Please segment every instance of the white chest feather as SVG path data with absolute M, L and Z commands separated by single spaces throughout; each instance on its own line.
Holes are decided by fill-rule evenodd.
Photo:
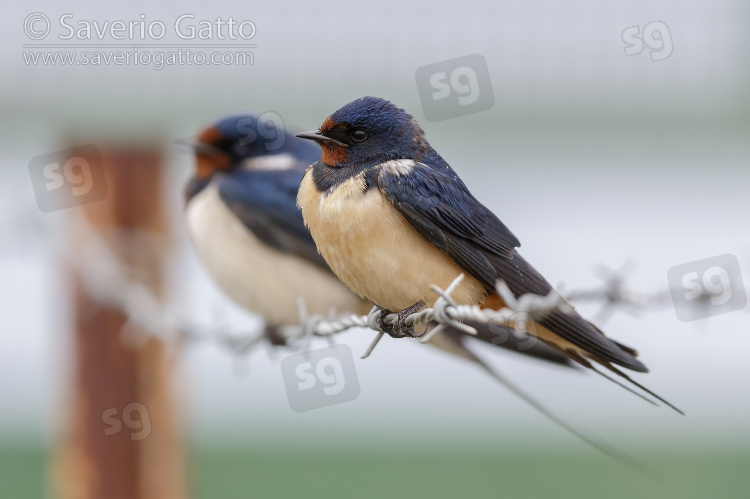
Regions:
M 198 254 L 204 265 L 222 290 L 236 303 L 263 316 L 271 324 L 298 324 L 297 297 L 304 298 L 309 311 L 316 314 L 327 314 L 332 307 L 341 312 L 364 313 L 369 307 L 356 297 L 335 277 L 300 257 L 279 252 L 256 238 L 226 206 L 219 196 L 215 184 L 211 184 L 189 202 L 187 210 L 187 225 Z
M 301 183 L 298 200 L 305 221 L 321 253 L 338 277 L 359 295 L 391 311 L 402 310 L 422 300 L 429 305 L 438 297 L 428 288 L 434 284 L 444 289 L 463 271 L 451 258 L 420 235 L 376 188 L 365 191 L 365 182 L 362 176 L 351 178 L 324 195 L 316 190 L 310 169 Z M 474 304 L 481 302 L 485 295 L 484 287 L 475 279 L 468 275 L 454 295 L 459 303 Z

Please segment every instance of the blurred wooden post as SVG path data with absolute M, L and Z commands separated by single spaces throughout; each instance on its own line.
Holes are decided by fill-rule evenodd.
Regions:
M 65 499 L 181 499 L 186 497 L 183 472 L 184 459 L 178 424 L 175 419 L 171 386 L 171 368 L 166 358 L 163 343 L 153 339 L 134 347 L 123 342 L 122 327 L 127 321 L 122 311 L 102 304 L 84 288 L 82 278 L 71 269 L 70 298 L 73 304 L 74 324 L 74 380 L 71 424 L 56 466 L 57 475 L 56 496 Z M 108 242 L 110 249 L 120 263 L 146 279 L 156 296 L 163 294 L 164 263 L 168 257 L 166 219 L 162 199 L 166 172 L 160 147 L 114 147 L 100 149 L 109 192 L 104 200 L 78 208 L 99 237 Z M 134 240 L 128 233 L 148 234 Z

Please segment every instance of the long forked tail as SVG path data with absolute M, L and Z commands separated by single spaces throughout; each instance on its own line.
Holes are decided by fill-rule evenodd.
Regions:
M 669 407 L 680 414 L 685 415 L 683 411 L 659 395 L 634 380 L 626 373 L 612 365 L 607 363 L 600 362 L 600 364 L 609 370 L 620 376 L 636 387 Z M 591 368 L 602 375 L 604 374 L 595 369 Z M 646 397 L 639 393 L 644 399 Z M 612 381 L 616 381 L 613 378 Z M 623 386 L 621 383 L 617 383 Z
M 627 374 L 610 363 L 590 354 L 584 354 L 591 360 L 611 371 L 648 395 L 646 395 L 625 384 L 619 380 L 611 377 L 599 370 L 586 358 L 582 355 L 576 352 L 561 350 L 568 355 L 570 359 L 591 370 L 628 391 L 654 405 L 659 405 L 647 396 L 650 396 L 669 407 L 681 415 L 686 415 L 683 411 L 659 395 L 634 380 Z M 635 354 L 635 350 L 629 349 L 631 351 Z

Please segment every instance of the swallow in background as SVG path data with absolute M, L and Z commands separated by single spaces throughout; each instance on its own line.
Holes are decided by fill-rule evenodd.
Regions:
M 318 254 L 295 203 L 296 193 L 305 168 L 320 158 L 320 152 L 314 145 L 296 138 L 274 124 L 275 134 L 258 135 L 258 117 L 250 115 L 229 116 L 201 132 L 195 144 L 196 170 L 186 188 L 187 206 L 186 213 L 188 229 L 200 259 L 221 289 L 237 304 L 262 316 L 270 326 L 299 324 L 298 297 L 303 298 L 310 313 L 326 315 L 332 307 L 355 313 L 368 313 L 368 306 L 341 284 Z
M 502 222 L 473 196 L 453 169 L 428 143 L 422 130 L 411 115 L 384 99 L 365 96 L 345 105 L 326 119 L 318 130 L 296 135 L 317 142 L 322 148 L 322 158 L 307 169 L 299 190 L 298 205 L 320 252 L 335 274 L 355 293 L 384 309 L 384 313 L 397 312 L 401 321 L 388 332 L 395 337 L 414 334 L 402 319 L 434 300 L 431 283 L 445 289 L 461 273 L 467 276 L 452 295 L 458 304 L 479 305 L 496 309 L 505 305 L 494 290 L 497 279 L 504 280 L 516 297 L 528 293 L 547 295 L 553 288 L 515 249 L 521 244 Z M 554 311 L 530 329 L 544 342 L 554 347 L 574 361 L 601 374 L 592 363 L 600 364 L 673 408 L 671 404 L 633 380 L 617 366 L 644 373 L 648 370 L 637 357 L 636 351 L 607 337 L 595 326 L 574 312 Z
M 333 308 L 342 313 L 368 314 L 371 304 L 355 295 L 335 276 L 319 253 L 296 204 L 298 189 L 307 167 L 321 159 L 321 149 L 309 141 L 297 138 L 275 123 L 259 123 L 260 117 L 252 115 L 229 116 L 201 132 L 194 143 L 196 170 L 186 187 L 188 229 L 200 259 L 217 284 L 235 303 L 262 316 L 268 325 L 266 333 L 273 344 L 285 344 L 276 331 L 277 326 L 299 324 L 298 297 L 303 298 L 309 312 L 325 316 Z M 540 342 L 527 350 L 522 341 L 501 326 L 471 324 L 478 329 L 480 340 L 558 364 L 568 364 L 567 358 Z M 448 352 L 481 365 L 486 371 L 491 369 L 465 347 L 466 335 L 450 327 L 444 335 L 435 338 L 431 344 Z

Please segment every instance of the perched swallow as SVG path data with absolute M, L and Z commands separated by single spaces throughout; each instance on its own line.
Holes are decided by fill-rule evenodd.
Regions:
M 322 149 L 322 158 L 307 169 L 299 189 L 298 205 L 319 251 L 335 274 L 355 293 L 384 309 L 386 313 L 397 312 L 402 321 L 390 333 L 396 337 L 413 334 L 402 319 L 435 299 L 429 285 L 434 284 L 444 289 L 461 273 L 467 276 L 451 296 L 460 304 L 478 305 L 495 309 L 505 305 L 494 289 L 498 279 L 504 280 L 516 297 L 529 293 L 546 296 L 553 288 L 518 252 L 519 241 L 499 219 L 473 196 L 454 170 L 428 143 L 422 130 L 413 117 L 387 100 L 374 97 L 364 97 L 348 103 L 328 117 L 316 131 L 300 133 L 298 137 L 318 142 Z M 671 406 L 668 402 L 635 382 L 616 365 L 641 373 L 648 371 L 633 349 L 607 337 L 595 326 L 575 312 L 555 311 L 540 320 L 530 332 L 583 366 L 596 370 L 592 363 L 598 363 Z
M 262 316 L 269 326 L 267 333 L 274 343 L 284 343 L 274 330 L 277 326 L 299 324 L 298 297 L 303 298 L 310 314 L 326 315 L 333 308 L 342 313 L 367 314 L 372 305 L 355 295 L 335 276 L 319 253 L 296 205 L 298 188 L 308 166 L 320 160 L 322 150 L 308 141 L 300 139 L 274 123 L 273 130 L 263 123 L 265 133 L 257 133 L 258 117 L 251 115 L 229 116 L 201 132 L 194 143 L 196 170 L 186 187 L 188 229 L 201 261 L 222 290 L 237 304 Z M 546 345 L 539 344 L 527 349 L 520 339 L 497 326 L 473 324 L 478 330 L 480 340 L 552 362 L 566 364 L 568 359 Z M 434 345 L 457 356 L 482 364 L 465 346 L 465 334 L 450 328 L 445 336 L 434 339 Z
M 308 166 L 321 159 L 321 150 L 312 143 L 298 138 L 275 126 L 272 133 L 254 134 L 251 127 L 258 126 L 258 116 L 239 115 L 227 118 L 202 132 L 193 145 L 196 157 L 196 171 L 186 189 L 188 227 L 199 256 L 216 282 L 231 299 L 245 308 L 261 315 L 266 323 L 265 335 L 274 344 L 283 346 L 287 342 L 277 331 L 278 326 L 298 324 L 297 298 L 302 297 L 311 313 L 325 315 L 332 307 L 343 313 L 365 314 L 372 304 L 352 293 L 333 273 L 319 253 L 296 205 L 299 185 Z M 429 345 L 473 363 L 559 425 L 608 454 L 617 457 L 617 452 L 570 426 L 487 364 L 468 347 L 477 340 L 561 365 L 570 366 L 568 358 L 549 345 L 539 341 L 530 347 L 525 339 L 516 337 L 507 326 L 469 322 L 479 332 L 474 338 L 451 326 L 432 339 Z

